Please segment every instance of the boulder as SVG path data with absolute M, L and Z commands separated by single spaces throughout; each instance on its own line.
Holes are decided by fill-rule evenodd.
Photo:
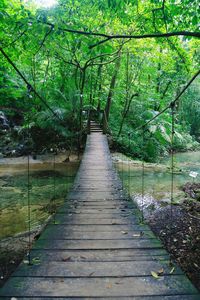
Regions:
M 9 121 L 8 120 L 5 115 L 1 110 L 0 113 L 0 129 L 2 130 L 6 130 L 10 129 Z

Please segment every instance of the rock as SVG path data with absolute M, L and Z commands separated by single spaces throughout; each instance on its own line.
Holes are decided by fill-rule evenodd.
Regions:
M 29 150 L 28 146 L 27 146 L 23 144 L 19 144 L 14 151 L 15 151 L 15 155 L 20 156 L 24 155 L 28 155 L 29 154 Z
M 5 130 L 11 129 L 10 128 L 9 122 L 5 115 L 1 110 L 0 113 L 0 129 Z
M 194 195 L 196 196 L 196 200 L 199 201 L 200 201 L 200 191 L 199 191 Z
M 9 137 L 5 137 L 5 141 L 4 139 L 6 145 L 10 143 L 11 142 L 11 138 Z

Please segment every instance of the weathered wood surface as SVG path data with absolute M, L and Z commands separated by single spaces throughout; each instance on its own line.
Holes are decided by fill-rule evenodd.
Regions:
M 100 299 L 110 299 L 181 300 L 200 299 L 198 292 L 178 267 L 172 273 L 169 264 L 169 258 L 160 241 L 156 238 L 147 225 L 140 224 L 140 215 L 135 205 L 126 200 L 122 192 L 118 177 L 112 165 L 106 137 L 96 129 L 88 137 L 85 151 L 80 168 L 75 180 L 74 187 L 65 203 L 58 211 L 53 220 L 49 223 L 40 237 L 35 243 L 31 252 L 32 266 L 22 263 L 6 283 L 0 292 L 0 297 L 6 299 L 13 297 L 20 299 Z M 151 276 L 151 271 L 158 271 L 163 269 L 164 273 L 159 280 Z

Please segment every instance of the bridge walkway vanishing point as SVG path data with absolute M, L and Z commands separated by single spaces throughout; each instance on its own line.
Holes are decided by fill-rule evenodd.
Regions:
M 88 137 L 85 152 L 72 190 L 63 206 L 59 209 L 54 218 L 46 227 L 40 237 L 35 243 L 31 251 L 32 266 L 22 263 L 9 279 L 0 291 L 0 298 L 7 299 L 88 299 L 141 299 L 150 300 L 154 299 L 165 300 L 181 300 L 200 299 L 200 295 L 180 269 L 176 267 L 172 273 L 169 264 L 169 257 L 162 245 L 156 238 L 147 225 L 141 225 L 138 219 L 138 209 L 127 200 L 120 187 L 120 182 L 112 164 L 106 136 L 102 134 L 95 124 L 91 125 L 91 133 Z M 156 272 L 163 269 L 163 274 L 158 280 L 151 275 L 152 270 Z

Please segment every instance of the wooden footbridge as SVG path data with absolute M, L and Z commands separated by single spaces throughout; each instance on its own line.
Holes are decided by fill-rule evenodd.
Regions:
M 38 240 L 34 243 L 31 253 L 31 265 L 22 263 L 2 288 L 0 292 L 0 298 L 7 299 L 49 299 L 112 299 L 179 300 L 200 299 L 200 295 L 183 273 L 178 267 L 172 269 L 169 265 L 169 257 L 161 243 L 154 235 L 148 226 L 140 224 L 137 208 L 127 200 L 121 189 L 118 177 L 113 167 L 106 138 L 95 124 L 91 124 L 91 133 L 88 137 L 85 152 L 73 188 L 66 202 L 57 212 L 54 219 L 48 224 Z M 151 271 L 163 273 L 157 278 L 153 277 Z

